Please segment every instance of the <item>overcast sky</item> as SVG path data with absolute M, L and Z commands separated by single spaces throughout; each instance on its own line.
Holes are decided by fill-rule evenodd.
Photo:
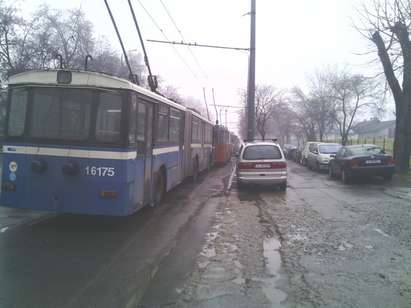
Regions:
M 256 82 L 287 88 L 306 85 L 306 77 L 316 70 L 329 66 L 347 66 L 355 72 L 371 73 L 371 69 L 366 65 L 369 59 L 355 54 L 366 51 L 369 44 L 353 27 L 353 20 L 357 16 L 356 11 L 362 0 L 257 0 L 257 43 Z M 215 89 L 217 104 L 232 105 L 239 105 L 239 90 L 246 87 L 248 58 L 248 53 L 243 51 L 230 51 L 195 47 L 191 48 L 200 65 L 194 59 L 187 47 L 173 47 L 168 45 L 145 42 L 153 72 L 161 76 L 168 83 L 177 87 L 183 95 L 203 99 L 202 87 L 206 87 L 211 102 L 211 88 Z M 162 0 L 176 22 L 186 41 L 201 43 L 240 47 L 249 47 L 249 16 L 244 14 L 249 13 L 250 0 Z M 20 0 L 23 5 L 19 5 L 25 14 L 29 14 L 45 3 L 54 8 L 64 8 L 81 7 L 95 26 L 96 34 L 106 36 L 113 46 L 120 48 L 103 0 Z M 181 37 L 170 20 L 160 0 L 132 0 L 143 35 L 145 39 L 166 39 L 143 9 L 141 3 L 170 40 L 180 41 Z M 127 0 L 111 0 L 109 2 L 128 50 L 140 49 L 137 35 L 128 7 Z M 235 129 L 237 119 L 234 109 L 230 109 L 229 126 Z M 175 50 L 185 59 L 186 64 L 180 59 Z

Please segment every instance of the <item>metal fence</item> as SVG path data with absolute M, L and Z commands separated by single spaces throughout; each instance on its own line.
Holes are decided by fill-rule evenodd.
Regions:
M 347 145 L 364 144 L 373 144 L 378 146 L 388 153 L 393 153 L 394 138 L 380 137 L 371 137 L 373 138 L 367 137 L 359 137 L 357 138 L 349 138 L 347 144 Z M 324 141 L 326 142 L 333 142 L 342 144 L 341 143 L 341 138 L 332 140 L 328 139 Z

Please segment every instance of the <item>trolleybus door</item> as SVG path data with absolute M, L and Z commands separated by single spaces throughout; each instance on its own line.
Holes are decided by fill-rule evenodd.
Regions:
M 146 131 L 145 138 L 146 139 L 145 146 L 145 160 L 144 183 L 144 204 L 151 203 L 152 174 L 152 165 L 153 155 L 152 157 L 153 134 L 152 130 L 153 126 L 153 105 L 150 103 L 146 103 L 145 106 L 146 115 L 145 119 L 145 133 Z

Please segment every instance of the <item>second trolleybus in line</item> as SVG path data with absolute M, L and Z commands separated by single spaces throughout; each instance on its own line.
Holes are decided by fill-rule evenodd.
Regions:
M 28 71 L 10 77 L 9 84 L 2 168 L 2 190 L 0 202 L 3 206 L 60 212 L 123 216 L 132 214 L 145 205 L 160 203 L 165 193 L 180 183 L 187 177 L 197 177 L 200 172 L 211 167 L 214 158 L 213 147 L 213 134 L 219 138 L 213 123 L 194 111 L 134 84 L 126 80 L 94 72 L 82 71 L 54 70 L 50 71 Z

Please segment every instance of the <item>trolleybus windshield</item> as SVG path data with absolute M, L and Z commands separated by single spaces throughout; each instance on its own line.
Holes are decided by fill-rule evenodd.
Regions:
M 88 89 L 77 89 L 45 87 L 34 87 L 29 90 L 25 88 L 16 88 L 11 90 L 8 126 L 8 137 L 21 137 L 25 135 L 25 139 L 57 141 L 78 142 L 94 141 L 100 143 L 116 143 L 120 141 L 121 129 L 122 98 L 119 92 Z M 93 98 L 98 93 L 98 104 L 93 106 Z M 96 114 L 96 125 L 92 127 L 93 112 Z

